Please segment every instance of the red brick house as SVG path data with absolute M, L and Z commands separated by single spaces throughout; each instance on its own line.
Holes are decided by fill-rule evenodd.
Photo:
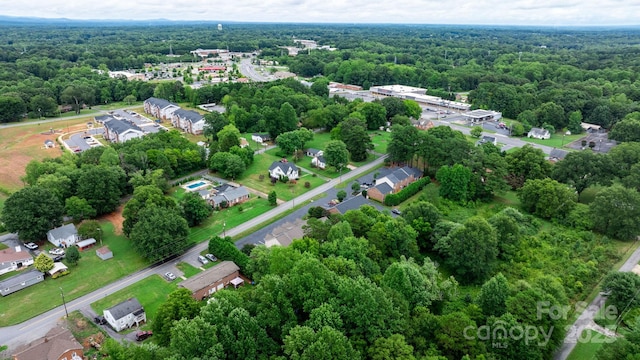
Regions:
M 408 185 L 421 178 L 422 174 L 420 171 L 412 167 L 404 166 L 404 167 L 393 169 L 389 169 L 389 171 L 381 177 L 375 180 L 375 185 L 367 190 L 367 194 L 369 198 L 382 202 L 383 202 L 386 195 L 398 192 Z
M 202 300 L 207 298 L 217 291 L 224 289 L 225 287 L 232 286 L 236 287 L 240 285 L 244 282 L 240 277 L 239 268 L 233 261 L 224 261 L 219 264 L 183 281 L 179 285 L 180 287 L 184 287 L 192 292 L 192 297 L 197 300 Z
M 61 327 L 56 327 L 49 331 L 44 337 L 34 341 L 13 354 L 13 360 L 82 360 L 84 359 L 83 346 L 77 341 L 69 330 Z

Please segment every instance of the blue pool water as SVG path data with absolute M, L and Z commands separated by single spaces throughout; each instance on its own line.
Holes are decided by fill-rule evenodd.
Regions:
M 194 189 L 202 186 L 206 184 L 205 182 L 201 181 L 200 182 L 194 183 L 190 185 L 186 186 L 190 189 Z

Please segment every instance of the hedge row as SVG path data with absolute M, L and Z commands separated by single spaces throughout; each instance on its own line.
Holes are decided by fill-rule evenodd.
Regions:
M 397 193 L 393 194 L 388 194 L 384 199 L 384 205 L 389 206 L 394 206 L 398 205 L 414 195 L 424 188 L 428 184 L 432 181 L 429 177 L 424 177 L 410 184 L 406 187 Z

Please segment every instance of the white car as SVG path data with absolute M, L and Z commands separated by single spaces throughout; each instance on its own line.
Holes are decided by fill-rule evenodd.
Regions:
M 61 248 L 56 248 L 49 250 L 49 254 L 54 255 L 64 255 L 65 253 L 65 251 Z
M 168 281 L 172 281 L 176 279 L 176 276 L 171 272 L 167 272 L 166 274 L 165 272 L 165 277 Z
M 32 242 L 29 242 L 24 245 L 27 249 L 34 250 L 38 249 L 38 245 Z

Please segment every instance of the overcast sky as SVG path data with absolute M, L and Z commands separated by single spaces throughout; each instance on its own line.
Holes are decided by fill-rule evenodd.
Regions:
M 554 26 L 577 25 L 640 25 L 640 1 L 636 0 L 425 0 L 236 0 L 100 0 L 95 1 L 81 0 L 0 0 L 0 15 L 40 17 L 48 18 L 146 20 L 150 19 L 195 20 L 258 22 L 317 22 L 340 23 L 404 23 L 427 24 L 481 24 L 504 25 L 550 25 Z

